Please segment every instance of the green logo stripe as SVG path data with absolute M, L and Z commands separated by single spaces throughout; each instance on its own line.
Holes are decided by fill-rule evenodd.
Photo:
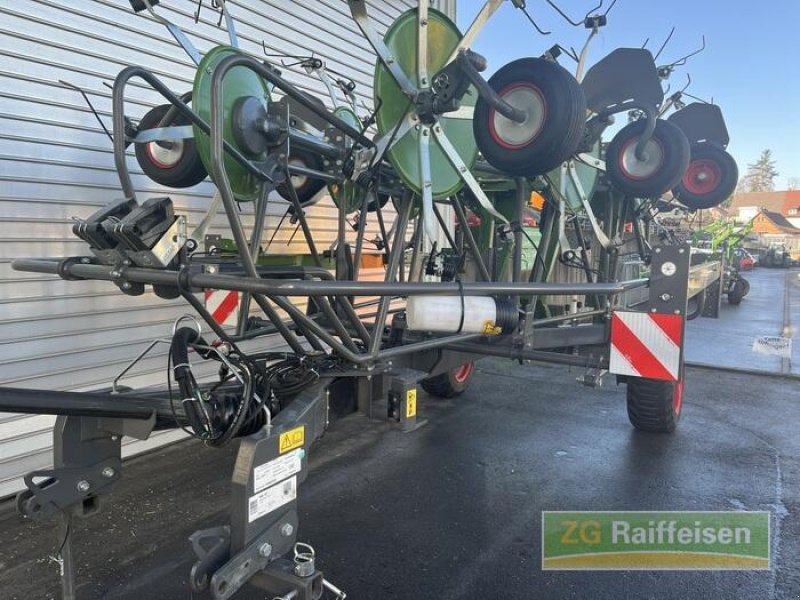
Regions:
M 557 512 L 544 511 L 542 523 L 543 568 L 592 569 L 769 569 L 770 547 L 770 514 L 766 512 Z

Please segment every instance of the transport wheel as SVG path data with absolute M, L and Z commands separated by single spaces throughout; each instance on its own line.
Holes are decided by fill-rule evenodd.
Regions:
M 674 431 L 681 416 L 684 392 L 684 376 L 682 368 L 680 381 L 668 381 L 634 377 L 629 378 L 627 384 L 627 409 L 630 422 L 637 429 L 649 432 L 669 433 Z
M 706 294 L 706 290 L 703 290 L 689 299 L 687 305 L 686 321 L 693 320 L 702 315 L 705 304 Z
M 465 391 L 469 385 L 475 369 L 475 361 L 468 361 L 461 366 L 427 379 L 421 381 L 422 388 L 428 393 L 433 396 L 441 398 L 452 398 L 459 395 Z
M 732 305 L 739 305 L 746 293 L 745 290 L 746 289 L 745 284 L 743 279 L 737 279 L 734 283 L 731 289 L 727 295 L 728 303 Z
M 292 198 L 290 187 L 293 187 L 296 194 L 301 205 L 304 205 L 315 197 L 318 192 L 325 186 L 325 181 L 319 179 L 315 179 L 304 175 L 292 175 L 288 180 L 277 187 L 277 191 L 281 197 L 291 202 Z M 291 151 L 288 161 L 290 165 L 299 166 L 320 171 L 324 169 L 319 156 L 304 150 L 297 149 Z
M 749 293 L 750 289 L 750 285 L 749 280 L 745 279 L 743 277 L 739 280 L 743 282 L 744 288 L 743 296 L 746 297 Z
M 158 184 L 175 188 L 184 188 L 193 186 L 206 179 L 207 173 L 191 138 L 166 142 L 135 143 L 135 154 L 138 163 L 146 175 Z M 172 105 L 159 105 L 147 112 L 139 122 L 139 131 L 169 126 L 181 126 L 190 124 L 190 120 L 177 112 L 171 123 L 161 123 Z
M 576 152 L 585 127 L 586 103 L 583 91 L 576 79 L 565 69 L 554 62 L 539 58 L 524 58 L 506 64 L 487 81 L 503 100 L 526 113 L 526 120 L 518 123 L 501 115 L 482 98 L 477 101 L 474 114 L 473 129 L 478 146 L 486 160 L 494 167 L 509 174 L 530 177 L 541 175 L 557 167 Z
M 639 160 L 636 154 L 636 146 L 645 128 L 646 120 L 638 120 L 626 126 L 617 133 L 609 144 L 606 153 L 606 166 L 608 178 L 614 187 L 627 195 L 646 198 L 657 197 L 676 186 L 685 172 L 689 163 L 690 153 L 689 143 L 684 133 L 676 126 L 668 121 L 658 120 L 652 137 L 646 144 L 645 151 L 647 155 L 646 160 Z
M 692 210 L 707 209 L 718 205 L 731 196 L 735 190 L 738 180 L 738 167 L 733 157 L 720 147 L 708 142 L 703 142 L 692 145 L 690 162 L 680 182 L 673 190 L 674 196 L 683 204 Z

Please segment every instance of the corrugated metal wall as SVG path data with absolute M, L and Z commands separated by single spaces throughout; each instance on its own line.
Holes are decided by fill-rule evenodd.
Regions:
M 135 63 L 150 69 L 176 92 L 191 90 L 194 65 L 163 27 L 143 16 L 134 15 L 127 0 L 29 0 L 25 2 L 0 2 L 0 287 L 0 385 L 42 389 L 83 390 L 105 386 L 151 340 L 168 334 L 172 320 L 188 311 L 182 301 L 163 301 L 149 292 L 137 298 L 125 296 L 112 284 L 101 282 L 65 282 L 52 277 L 11 271 L 11 259 L 24 256 L 65 256 L 86 253 L 86 246 L 71 234 L 71 218 L 86 216 L 120 195 L 110 142 L 79 94 L 59 84 L 60 79 L 85 89 L 103 121 L 110 126 L 110 90 L 107 86 L 121 69 Z M 260 55 L 263 44 L 269 53 L 324 57 L 330 67 L 348 74 L 357 82 L 359 95 L 370 105 L 374 57 L 351 19 L 345 1 L 229 0 L 243 49 Z M 22 473 L 49 465 L 52 417 L 0 414 L 0 498 L 20 488 Z M 158 11 L 184 29 L 201 52 L 228 40 L 225 31 L 217 27 L 217 15 L 205 2 L 197 24 L 194 19 L 196 0 L 165 0 Z M 140 200 L 157 195 L 170 194 L 179 212 L 188 216 L 190 229 L 201 220 L 214 188 L 207 182 L 188 190 L 163 190 L 145 177 L 131 157 L 129 163 Z M 336 232 L 335 210 L 328 201 L 310 210 L 311 222 L 321 248 L 329 245 Z M 127 114 L 137 119 L 160 101 L 158 95 L 136 82 L 129 87 Z M 413 0 L 370 0 L 370 9 L 380 29 L 385 29 L 396 15 L 414 5 Z M 138 385 L 163 380 L 165 357 L 163 349 L 140 363 L 134 383 Z M 324 88 L 317 79 L 287 71 L 285 77 L 307 90 L 324 98 Z M 291 246 L 285 245 L 294 228 L 281 230 L 273 244 L 280 252 L 303 250 L 300 234 Z M 126 447 L 127 454 L 178 438 L 172 431 Z M 275 227 L 286 205 L 275 201 L 270 207 L 269 227 Z M 210 233 L 227 234 L 221 213 Z M 252 222 L 250 206 L 243 207 L 245 225 Z M 441 7 L 453 12 L 454 0 L 444 0 Z

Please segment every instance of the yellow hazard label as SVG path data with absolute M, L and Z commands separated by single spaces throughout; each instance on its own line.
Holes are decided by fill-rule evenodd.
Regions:
M 282 454 L 303 446 L 305 441 L 305 426 L 302 425 L 287 431 L 280 434 L 279 439 L 279 453 Z
M 416 388 L 412 388 L 407 391 L 406 398 L 406 418 L 415 417 L 417 412 L 417 392 Z
M 486 321 L 483 326 L 481 333 L 484 335 L 498 335 L 502 332 L 502 328 L 495 325 L 495 323 L 491 321 Z

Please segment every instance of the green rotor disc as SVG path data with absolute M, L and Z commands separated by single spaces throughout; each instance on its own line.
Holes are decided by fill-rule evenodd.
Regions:
M 233 133 L 232 116 L 234 104 L 240 97 L 253 96 L 263 101 L 265 109 L 268 106 L 270 99 L 267 83 L 252 70 L 243 66 L 237 66 L 228 71 L 223 81 L 223 111 L 224 115 L 223 134 L 224 140 L 237 148 Z M 243 54 L 238 50 L 229 46 L 217 46 L 205 54 L 198 67 L 193 85 L 192 106 L 195 112 L 209 124 L 211 120 L 211 83 L 215 67 L 224 59 L 230 56 Z M 260 195 L 264 183 L 248 172 L 238 161 L 226 154 L 223 161 L 236 201 L 255 201 Z M 193 125 L 195 144 L 201 160 L 212 178 L 210 137 Z M 263 161 L 265 154 L 251 158 Z
M 379 107 L 376 116 L 379 135 L 390 135 L 413 107 L 382 62 L 377 61 L 374 79 L 375 105 Z M 417 64 L 417 9 L 412 9 L 400 16 L 387 31 L 384 40 L 391 54 L 412 82 L 416 82 Z M 433 77 L 442 67 L 461 40 L 461 35 L 456 25 L 440 12 L 430 9 L 428 17 L 427 66 L 428 76 Z M 478 152 L 474 137 L 470 106 L 474 108 L 477 98 L 477 91 L 471 86 L 462 100 L 462 109 L 467 108 L 468 118 L 448 117 L 446 112 L 439 120 L 442 129 L 469 169 L 474 165 Z M 418 143 L 419 131 L 411 130 L 386 152 L 390 162 L 408 187 L 419 194 L 421 190 Z M 451 164 L 437 142 L 432 138 L 430 142 L 430 157 L 434 199 L 439 200 L 451 196 L 463 186 L 464 182 L 459 173 Z
M 346 212 L 350 213 L 354 212 L 362 207 L 364 190 L 353 181 L 347 180 L 340 184 L 335 183 L 328 186 L 328 190 L 333 200 L 337 207 L 344 203 Z M 334 115 L 352 127 L 360 131 L 363 126 L 357 115 L 351 108 L 344 106 L 340 106 L 333 111 Z

